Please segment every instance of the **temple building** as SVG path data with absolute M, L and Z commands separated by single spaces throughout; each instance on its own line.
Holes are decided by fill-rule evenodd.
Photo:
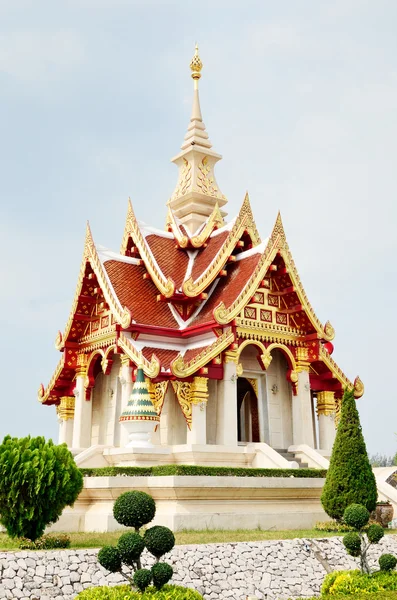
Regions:
M 236 217 L 227 221 L 227 201 L 216 181 L 214 167 L 222 157 L 214 151 L 201 115 L 198 86 L 202 65 L 197 48 L 190 65 L 194 85 L 192 114 L 180 152 L 171 160 L 178 168 L 177 186 L 168 201 L 165 231 L 138 222 L 130 200 L 119 253 L 98 245 L 87 225 L 83 257 L 73 303 L 65 329 L 57 335 L 56 348 L 62 354 L 48 385 L 39 387 L 39 402 L 56 408 L 60 428 L 59 442 L 66 442 L 81 466 L 152 464 L 178 462 L 188 464 L 220 464 L 275 467 L 299 464 L 299 458 L 311 466 L 321 466 L 321 457 L 328 457 L 334 440 L 340 402 L 345 386 L 354 387 L 357 399 L 365 391 L 359 377 L 352 384 L 332 358 L 334 330 L 329 321 L 323 324 L 317 317 L 307 297 L 289 249 L 280 214 L 276 215 L 268 237 L 260 238 L 247 194 Z

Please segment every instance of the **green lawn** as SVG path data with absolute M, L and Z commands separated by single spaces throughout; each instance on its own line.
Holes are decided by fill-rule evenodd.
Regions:
M 268 540 L 277 540 L 299 538 L 323 538 L 338 535 L 338 533 L 320 532 L 313 529 L 309 530 L 265 531 L 257 529 L 255 530 L 236 530 L 232 531 L 224 530 L 182 531 L 175 534 L 177 545 L 238 542 Z M 71 538 L 71 547 L 75 549 L 84 548 L 96 548 L 101 547 L 107 544 L 115 544 L 122 531 L 108 533 L 73 533 L 69 534 Z M 19 549 L 16 541 L 11 539 L 5 534 L 0 534 L 0 551 L 11 550 Z M 387 530 L 387 534 L 393 533 L 397 533 L 397 530 Z

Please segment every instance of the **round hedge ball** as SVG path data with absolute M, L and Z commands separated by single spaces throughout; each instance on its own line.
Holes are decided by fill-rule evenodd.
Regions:
M 397 558 L 394 555 L 390 554 L 384 554 L 380 556 L 378 560 L 381 572 L 382 571 L 389 571 L 393 570 L 396 566 L 397 562 Z M 154 577 L 153 580 L 154 582 Z
M 132 491 L 121 494 L 114 503 L 113 512 L 114 516 L 117 522 L 128 527 L 132 527 L 137 530 L 144 525 L 152 521 L 155 515 L 156 509 L 155 503 L 152 497 L 144 492 L 138 491 Z
M 121 570 L 122 563 L 120 554 L 117 548 L 113 546 L 108 545 L 103 547 L 98 554 L 98 562 L 106 569 L 111 572 L 117 572 Z
M 153 526 L 146 531 L 144 535 L 144 542 L 147 550 L 157 558 L 162 556 L 173 548 L 175 544 L 175 539 L 174 535 L 170 529 L 166 527 L 162 526 Z
M 382 526 L 378 524 L 373 524 L 368 527 L 367 534 L 368 540 L 372 543 L 378 543 L 384 536 L 384 530 Z
M 146 588 L 150 585 L 152 578 L 152 574 L 150 570 L 146 569 L 140 569 L 135 572 L 133 577 L 133 581 L 137 588 L 142 592 L 144 592 Z
M 360 530 L 368 523 L 370 515 L 366 507 L 360 504 L 351 504 L 345 509 L 343 517 L 344 522 L 351 527 L 355 529 Z
M 361 549 L 361 540 L 359 534 L 356 532 L 348 532 L 343 538 L 343 543 L 347 551 L 351 556 L 356 557 L 360 555 Z
M 173 570 L 172 566 L 166 563 L 159 562 L 153 565 L 151 570 L 152 574 L 153 583 L 157 590 L 159 590 L 171 579 L 173 574 Z
M 120 536 L 117 545 L 118 549 L 123 563 L 124 563 L 130 566 L 133 566 L 135 562 L 139 559 L 145 547 L 143 539 L 138 533 L 125 533 Z

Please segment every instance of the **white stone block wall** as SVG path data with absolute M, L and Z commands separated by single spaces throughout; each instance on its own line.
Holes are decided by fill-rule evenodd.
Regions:
M 245 600 L 247 595 L 255 596 L 260 600 L 284 600 L 289 598 L 308 597 L 318 594 L 326 572 L 315 553 L 319 551 L 333 569 L 357 568 L 357 560 L 347 555 L 339 537 L 316 540 L 297 539 L 293 540 L 200 545 L 190 546 L 178 546 L 164 559 L 174 566 L 174 583 L 197 589 L 208 600 Z M 119 574 L 107 574 L 97 562 L 97 550 L 77 550 L 0 553 L 0 598 L 28 600 L 73 600 L 79 591 L 92 586 L 121 584 L 123 580 Z M 397 555 L 397 537 L 389 534 L 370 552 L 373 568 L 377 568 L 377 557 L 386 551 Z M 143 559 L 144 566 L 153 563 L 153 558 L 146 554 Z

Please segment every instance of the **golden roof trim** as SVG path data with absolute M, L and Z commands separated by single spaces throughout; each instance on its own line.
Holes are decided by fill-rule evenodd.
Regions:
M 227 328 L 227 330 L 213 342 L 187 363 L 185 363 L 182 355 L 180 353 L 171 363 L 171 372 L 177 377 L 184 378 L 188 377 L 204 366 L 221 352 L 225 350 L 234 340 L 234 334 L 231 328 Z
M 51 379 L 46 388 L 45 389 L 43 384 L 40 384 L 37 395 L 39 402 L 44 403 L 48 400 L 56 381 L 61 373 L 65 365 L 65 361 L 66 355 L 62 353 L 62 355 L 51 378 Z
M 155 354 L 152 354 L 151 360 L 149 361 L 145 358 L 141 351 L 137 350 L 129 338 L 126 337 L 125 334 L 121 333 L 118 340 L 118 345 L 131 360 L 137 365 L 141 365 L 145 375 L 152 379 L 158 376 L 160 369 L 160 363 L 158 359 Z
M 185 248 L 188 246 L 189 240 L 188 236 L 184 235 L 181 231 L 176 221 L 172 210 L 169 207 L 166 220 L 166 228 L 167 230 L 171 229 L 175 239 L 181 248 Z
M 131 236 L 138 250 L 147 270 L 151 277 L 153 282 L 161 294 L 168 298 L 173 296 L 175 291 L 175 284 L 171 278 L 167 279 L 161 270 L 156 261 L 153 257 L 149 247 L 141 231 L 132 206 L 130 198 L 128 204 L 128 208 L 125 227 L 121 249 L 121 254 L 125 254 L 127 248 L 129 236 Z
M 225 223 L 220 210 L 217 202 L 213 211 L 209 217 L 205 225 L 199 234 L 192 237 L 190 241 L 194 248 L 200 248 L 207 240 L 210 236 L 216 226 L 222 227 Z
M 261 240 L 254 221 L 249 199 L 248 193 L 247 193 L 235 222 L 228 236 L 218 252 L 215 258 L 197 280 L 193 281 L 192 276 L 184 282 L 182 288 L 186 296 L 191 297 L 195 297 L 204 291 L 216 278 L 220 270 L 224 267 L 236 244 L 240 239 L 246 229 L 250 236 L 254 246 L 260 244 Z
M 350 389 L 354 389 L 354 394 L 356 399 L 360 398 L 364 393 L 364 385 L 359 376 L 355 377 L 354 383 L 351 382 L 343 372 L 324 347 L 320 344 L 319 358 L 328 368 L 332 373 L 337 380 L 341 383 L 343 387 L 346 387 Z

